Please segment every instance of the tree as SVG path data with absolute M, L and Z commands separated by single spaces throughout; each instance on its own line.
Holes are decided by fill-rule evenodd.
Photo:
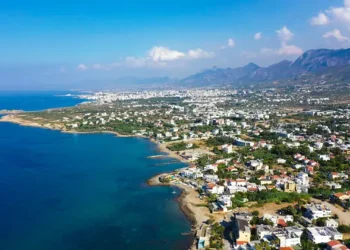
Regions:
M 252 225 L 256 225 L 260 223 L 260 221 L 259 217 L 255 216 L 251 219 L 250 224 Z
M 252 212 L 252 215 L 255 216 L 259 216 L 259 211 L 256 210 Z
M 321 218 L 317 218 L 316 221 L 316 226 L 325 226 L 327 218 L 323 218 L 325 217 Z
M 267 243 L 269 242 L 262 242 L 260 243 L 255 245 L 255 249 L 258 250 L 272 250 L 272 247 Z
M 203 169 L 205 166 L 209 164 L 209 155 L 204 155 L 202 156 L 197 159 L 197 163 L 198 167 Z

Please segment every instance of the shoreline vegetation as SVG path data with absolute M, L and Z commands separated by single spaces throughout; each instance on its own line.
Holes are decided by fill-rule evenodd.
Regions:
M 203 206 L 203 201 L 199 199 L 199 195 L 196 190 L 185 185 L 172 183 L 162 183 L 159 178 L 169 173 L 164 172 L 152 177 L 145 182 L 150 186 L 174 186 L 178 188 L 182 191 L 180 196 L 177 198 L 180 208 L 190 222 L 191 224 L 193 238 L 196 230 L 203 222 L 213 218 L 216 221 L 220 221 L 225 218 L 223 214 L 211 214 L 208 207 Z M 63 125 L 57 124 L 52 125 L 50 124 L 41 124 L 38 122 L 28 121 L 13 114 L 8 114 L 0 118 L 0 122 L 7 122 L 25 126 L 41 128 L 61 131 L 62 133 L 81 134 L 112 134 L 118 137 L 136 137 L 148 139 L 157 146 L 157 150 L 167 155 L 158 154 L 147 158 L 160 158 L 165 157 L 174 158 L 186 164 L 190 164 L 190 162 L 174 152 L 167 148 L 166 144 L 161 144 L 153 139 L 145 136 L 129 135 L 122 135 L 116 132 L 107 131 L 83 132 L 69 130 L 68 132 Z M 194 237 L 191 249 L 196 249 L 195 244 L 195 239 Z M 172 172 L 178 171 L 182 169 L 177 169 Z
M 148 157 L 153 158 L 166 157 L 175 158 L 184 163 L 190 164 L 190 162 L 179 155 L 172 151 L 168 149 L 166 145 L 160 143 L 151 138 L 145 136 L 135 135 L 127 135 L 121 134 L 117 132 L 107 131 L 97 131 L 85 132 L 70 130 L 66 130 L 64 126 L 60 124 L 55 124 L 53 125 L 48 123 L 46 124 L 42 124 L 38 122 L 30 121 L 22 119 L 15 115 L 11 114 L 0 117 L 0 122 L 7 122 L 14 123 L 19 125 L 24 126 L 34 127 L 60 131 L 64 133 L 77 134 L 112 134 L 118 137 L 127 137 L 144 138 L 149 140 L 157 145 L 158 151 L 168 154 L 166 155 L 160 155 L 150 156 Z

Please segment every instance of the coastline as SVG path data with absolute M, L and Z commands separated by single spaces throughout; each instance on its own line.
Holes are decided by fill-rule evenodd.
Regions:
M 162 152 L 167 154 L 168 157 L 175 158 L 180 161 L 184 163 L 189 164 L 190 162 L 174 152 L 168 149 L 165 144 L 162 144 L 151 138 L 145 136 L 135 135 L 123 135 L 116 132 L 110 131 L 97 131 L 85 132 L 70 130 L 66 130 L 63 125 L 64 124 L 55 124 L 54 126 L 50 124 L 40 124 L 39 122 L 29 121 L 23 119 L 18 117 L 17 115 L 9 114 L 4 116 L 0 117 L 0 122 L 5 122 L 14 123 L 23 126 L 35 127 L 40 128 L 53 130 L 57 130 L 63 133 L 78 134 L 112 134 L 118 137 L 129 137 L 142 138 L 147 139 L 156 144 L 158 151 Z
M 202 223 L 210 219 L 213 219 L 219 223 L 225 217 L 221 214 L 211 214 L 207 206 L 203 206 L 203 200 L 200 199 L 197 191 L 190 187 L 182 184 L 168 183 L 160 183 L 159 177 L 170 173 L 163 172 L 148 179 L 146 182 L 149 186 L 174 186 L 180 189 L 181 193 L 177 200 L 178 203 L 181 210 L 185 215 L 191 224 L 192 230 L 193 241 L 190 249 L 196 249 L 196 242 L 195 233 Z M 7 115 L 0 117 L 0 122 L 5 122 L 14 123 L 23 126 L 35 127 L 53 130 L 57 130 L 63 133 L 78 134 L 112 134 L 118 137 L 132 137 L 148 139 L 149 140 L 156 145 L 158 151 L 166 154 L 166 157 L 174 158 L 185 164 L 190 164 L 190 161 L 184 158 L 167 148 L 166 144 L 162 144 L 151 138 L 145 136 L 129 135 L 123 135 L 110 131 L 93 131 L 91 132 L 67 131 L 62 123 L 53 125 L 49 124 L 43 124 L 33 121 L 28 121 L 18 117 L 18 114 L 7 114 Z M 183 168 L 172 171 L 174 172 L 180 170 Z

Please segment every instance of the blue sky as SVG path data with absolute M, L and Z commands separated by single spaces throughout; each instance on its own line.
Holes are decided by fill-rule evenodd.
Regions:
M 0 77 L 4 80 L 0 84 L 0 89 L 13 88 L 30 88 L 40 83 L 57 83 L 68 84 L 85 80 L 114 79 L 124 76 L 150 77 L 161 76 L 182 77 L 215 65 L 221 67 L 232 67 L 241 66 L 251 61 L 264 66 L 286 59 L 293 60 L 306 50 L 316 48 L 349 48 L 350 1 L 346 0 L 189 0 L 166 1 L 150 0 L 116 0 L 112 1 L 80 0 L 69 1 L 13 0 L 2 0 L 0 11 Z

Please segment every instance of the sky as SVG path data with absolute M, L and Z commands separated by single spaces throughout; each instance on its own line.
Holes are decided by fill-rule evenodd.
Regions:
M 181 78 L 214 66 L 221 67 L 237 67 L 253 62 L 261 66 L 267 66 L 285 59 L 294 60 L 306 50 L 321 48 L 348 48 L 350 44 L 350 0 L 187 0 L 112 0 L 69 0 L 52 1 L 42 0 L 2 0 L 0 11 L 0 90 L 14 89 L 19 90 L 68 86 L 87 81 L 108 81 L 128 76 L 144 78 L 165 76 Z

